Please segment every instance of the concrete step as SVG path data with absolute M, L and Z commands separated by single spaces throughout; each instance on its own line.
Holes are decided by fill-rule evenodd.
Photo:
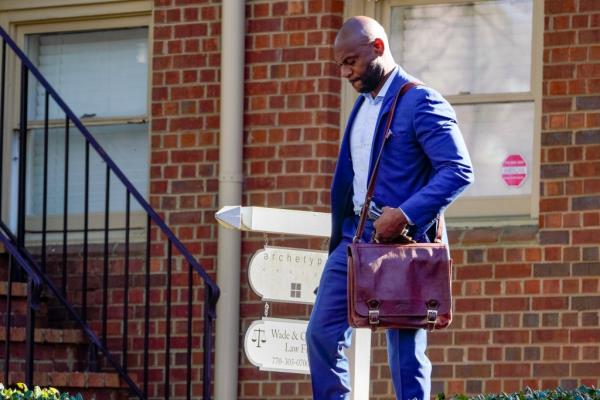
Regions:
M 40 372 L 73 372 L 83 370 L 87 367 L 88 342 L 81 330 L 69 329 L 61 330 L 57 329 L 37 328 L 35 331 L 34 354 L 35 361 L 34 370 Z M 22 327 L 12 327 L 10 331 L 10 346 L 8 347 L 10 355 L 10 371 L 23 371 L 25 367 L 26 351 L 26 329 Z M 0 359 L 6 359 L 6 329 L 0 329 Z
M 12 297 L 11 312 L 12 317 L 11 322 L 11 326 L 19 327 L 23 327 L 26 325 L 27 303 L 27 283 L 13 282 L 11 292 Z M 6 324 L 6 316 L 8 292 L 8 282 L 0 282 L 0 327 L 4 327 Z M 43 327 L 47 326 L 47 315 L 48 305 L 43 297 L 40 306 L 36 312 L 36 326 Z

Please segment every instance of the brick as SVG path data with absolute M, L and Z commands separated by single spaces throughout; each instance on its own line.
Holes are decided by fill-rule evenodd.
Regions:
M 526 280 L 524 283 L 524 293 L 529 294 L 536 294 L 540 293 L 540 289 L 541 285 L 539 280 L 535 279 L 536 280 Z
M 558 310 L 567 309 L 568 305 L 568 297 L 540 297 L 532 299 L 532 310 Z
M 497 330 L 493 332 L 493 343 L 498 344 L 508 344 L 525 343 L 529 343 L 530 337 L 529 331 L 523 330 Z
M 523 327 L 538 327 L 540 323 L 539 320 L 539 314 L 535 313 L 526 313 L 522 315 L 522 321 Z
M 486 244 L 493 243 L 497 242 L 501 233 L 500 229 L 473 229 L 465 232 L 462 241 L 463 244 Z
M 541 166 L 541 175 L 540 173 L 542 179 L 557 178 L 568 177 L 570 174 L 570 164 L 546 164 Z
M 570 269 L 569 264 L 563 263 L 541 263 L 533 265 L 533 277 L 561 277 L 570 275 Z
M 518 311 L 525 311 L 529 309 L 529 298 L 520 298 L 509 297 L 505 298 L 499 298 L 493 299 L 493 312 Z
M 575 66 L 571 65 L 545 65 L 543 69 L 543 80 L 560 79 L 570 79 L 574 77 L 575 71 Z
M 567 148 L 567 161 L 578 161 L 583 160 L 583 147 L 571 147 Z
M 585 261 L 595 261 L 600 260 L 600 249 L 597 247 L 589 247 L 587 248 L 583 248 L 582 253 L 582 260 Z
M 475 377 L 486 378 L 491 377 L 491 365 L 487 364 L 458 364 L 455 369 L 455 376 L 458 378 L 477 378 Z
M 279 125 L 309 125 L 312 123 L 313 117 L 312 119 L 313 114 L 309 112 L 283 112 L 278 114 Z
M 247 32 L 250 34 L 268 32 L 276 32 L 281 30 L 282 22 L 281 18 L 272 18 L 270 19 L 252 19 L 248 20 L 248 25 Z
M 568 343 L 569 338 L 569 334 L 568 330 L 562 329 L 543 329 L 539 330 L 532 330 L 532 343 Z
M 600 109 L 600 96 L 588 96 L 584 97 L 576 97 L 575 109 L 579 110 L 596 110 Z
M 569 244 L 569 231 L 541 231 L 540 234 L 540 244 Z
M 586 327 L 589 326 L 594 327 L 598 326 L 599 322 L 599 316 L 597 311 L 593 310 L 592 312 L 585 312 L 581 314 L 581 318 L 582 326 Z
M 504 227 L 501 236 L 501 242 L 513 242 L 532 241 L 536 239 L 538 231 L 539 230 L 537 226 L 516 226 L 512 227 Z
M 576 133 L 576 139 L 575 143 L 578 144 L 600 144 L 600 130 L 589 130 L 585 131 L 581 131 Z
M 542 113 L 549 113 L 569 111 L 572 109 L 573 102 L 570 97 L 566 97 L 562 98 L 545 98 L 542 102 Z
M 553 32 L 544 32 L 544 46 L 548 47 L 555 46 L 561 46 L 570 45 L 574 45 L 577 37 L 574 31 L 557 31 Z M 563 29 L 568 28 L 568 25 L 561 28 Z M 560 29 L 560 27 L 557 28 Z
M 543 364 L 533 364 L 533 376 L 540 377 L 552 377 L 569 376 L 569 363 L 545 363 Z
M 580 12 L 599 11 L 600 11 L 600 6 L 597 1 L 593 0 L 580 0 L 579 9 Z
M 573 133 L 565 130 L 564 132 L 542 132 L 542 146 L 558 146 L 571 144 Z
M 455 306 L 456 312 L 470 312 L 491 311 L 491 299 L 473 299 L 475 298 L 464 299 L 458 298 L 455 302 Z
M 576 376 L 580 377 L 587 376 L 592 376 L 596 377 L 600 376 L 600 363 L 597 362 L 593 363 L 572 363 L 572 376 Z
M 596 343 L 600 342 L 600 329 L 596 328 L 592 329 L 575 329 L 571 331 L 571 343 Z
M 576 4 L 575 0 L 545 0 L 545 12 L 548 14 L 556 14 L 571 13 L 576 11 Z
M 587 210 L 595 210 L 600 209 L 600 196 L 585 196 L 583 197 L 577 197 L 572 199 L 572 208 L 574 211 Z
M 316 59 L 316 52 L 314 48 L 295 48 L 291 49 L 283 49 L 282 56 L 282 62 L 305 61 L 311 61 Z
M 183 181 L 175 181 L 171 182 L 171 193 L 187 193 L 202 192 L 204 189 L 204 182 L 200 180 L 187 180 Z
M 512 278 L 522 278 L 531 276 L 531 265 L 527 264 L 507 264 L 503 265 L 496 265 L 494 271 L 494 277 L 499 279 Z
M 522 360 L 522 352 L 521 348 L 515 347 L 508 347 L 506 348 L 505 349 L 505 360 L 508 361 L 518 361 Z
M 573 166 L 573 177 L 595 177 L 600 176 L 600 162 L 594 162 L 586 161 L 588 162 L 574 163 Z
M 508 314 L 504 314 L 503 317 L 503 326 L 506 328 L 519 328 L 520 326 L 520 314 L 516 313 L 510 313 Z
M 484 251 L 480 249 L 474 249 L 472 250 L 467 250 L 467 263 L 472 264 L 478 263 L 482 263 L 484 258 L 483 255 L 484 255 Z
M 505 287 L 503 294 L 510 295 L 514 295 L 523 294 L 523 283 L 521 280 L 517 281 L 512 280 L 504 281 Z M 512 299 L 512 297 L 507 297 L 503 299 L 505 300 Z M 498 299 L 494 299 L 495 302 Z
M 531 369 L 530 365 L 526 364 L 494 364 L 494 377 L 527 377 L 531 376 Z
M 571 309 L 579 311 L 588 310 L 595 310 L 600 309 L 600 296 L 576 296 L 571 298 Z
M 454 344 L 460 346 L 472 344 L 490 344 L 490 332 L 480 331 L 473 331 L 469 332 L 461 331 L 455 332 L 455 337 Z
M 573 240 L 573 244 L 597 244 L 599 240 L 600 236 L 600 229 L 588 229 L 586 230 L 574 230 L 572 233 Z
M 304 30 L 304 31 L 318 28 L 317 23 L 317 18 L 314 16 L 306 16 L 308 17 L 302 16 L 304 17 L 298 17 L 286 18 L 284 21 L 283 28 L 285 31 Z

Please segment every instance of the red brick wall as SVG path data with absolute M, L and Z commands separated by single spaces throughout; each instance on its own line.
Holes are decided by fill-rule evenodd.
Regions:
M 594 0 L 546 1 L 544 44 L 544 81 L 540 217 L 538 226 L 450 230 L 455 262 L 455 321 L 451 329 L 430 335 L 429 354 L 434 364 L 433 392 L 468 393 L 510 391 L 529 386 L 540 388 L 600 383 L 600 331 L 598 323 L 600 272 L 600 45 L 600 5 Z M 244 204 L 328 211 L 329 185 L 339 145 L 340 78 L 331 58 L 331 44 L 344 15 L 342 0 L 247 1 L 244 137 Z M 215 270 L 216 226 L 213 217 L 217 202 L 220 2 L 204 0 L 155 0 L 152 125 L 151 201 L 209 270 Z M 240 351 L 239 398 L 311 398 L 308 376 L 262 372 L 250 364 Z M 245 233 L 243 247 L 240 340 L 251 321 L 261 318 L 263 306 L 247 285 L 246 268 L 249 256 L 264 243 L 262 236 Z M 372 399 L 393 399 L 382 334 L 373 337 Z M 311 308 L 271 303 L 272 316 L 306 318 Z M 275 237 L 270 243 L 322 249 L 323 241 Z
M 220 37 L 220 5 L 203 0 L 156 0 L 154 12 L 154 32 L 152 78 L 151 174 L 150 199 L 151 205 L 162 212 L 168 224 L 193 253 L 198 255 L 203 266 L 210 271 L 214 268 L 216 251 L 216 226 L 214 222 L 214 213 L 217 207 L 218 171 L 219 97 Z
M 323 211 L 329 211 L 329 189 L 339 146 L 340 91 L 341 85 L 338 70 L 332 60 L 331 44 L 342 22 L 343 2 L 337 0 L 268 1 L 248 1 L 247 12 L 244 156 L 244 203 L 249 205 Z M 305 375 L 261 372 L 242 355 L 238 388 L 240 399 L 263 398 L 289 398 L 310 397 L 310 379 Z M 247 279 L 247 268 L 250 255 L 265 244 L 263 237 L 256 234 L 245 235 L 241 282 L 241 336 L 253 320 L 260 319 L 263 313 L 263 305 L 249 287 Z M 271 303 L 271 316 L 308 319 L 310 306 Z M 326 242 L 320 239 L 269 237 L 269 244 L 318 249 L 326 248 Z
M 220 2 L 205 0 L 154 0 L 154 15 L 151 103 L 151 136 L 150 203 L 164 217 L 167 224 L 207 271 L 215 277 L 217 229 L 213 213 L 217 212 L 220 69 Z M 186 388 L 181 382 L 185 380 L 186 335 L 187 265 L 178 260 L 174 263 L 172 307 L 173 316 L 172 345 L 175 354 L 172 359 L 170 379 L 173 397 L 184 398 Z M 150 395 L 163 395 L 164 383 L 165 313 L 166 291 L 157 290 L 152 292 L 153 316 L 152 332 L 160 335 L 151 342 L 150 381 L 158 382 L 150 387 Z M 200 317 L 204 288 L 197 276 L 195 281 L 193 339 L 193 375 L 192 398 L 198 398 L 202 396 L 201 376 L 202 354 L 201 350 L 202 324 Z M 152 269 L 154 282 L 166 284 L 165 272 L 167 267 L 159 255 L 166 255 L 165 239 L 154 233 Z M 130 364 L 142 363 L 140 357 L 132 358 Z M 139 372 L 138 383 L 142 380 Z

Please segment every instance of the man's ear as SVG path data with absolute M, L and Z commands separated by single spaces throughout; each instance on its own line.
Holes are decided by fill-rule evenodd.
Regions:
M 379 56 L 382 56 L 384 54 L 385 50 L 385 44 L 383 40 L 379 38 L 375 38 L 373 42 L 373 46 L 376 52 Z

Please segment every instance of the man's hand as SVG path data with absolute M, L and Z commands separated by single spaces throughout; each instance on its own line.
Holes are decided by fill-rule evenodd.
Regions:
M 374 222 L 375 234 L 375 240 L 382 243 L 389 242 L 393 242 L 401 235 L 403 230 L 408 223 L 407 218 L 401 210 L 397 208 L 383 207 L 381 216 Z

